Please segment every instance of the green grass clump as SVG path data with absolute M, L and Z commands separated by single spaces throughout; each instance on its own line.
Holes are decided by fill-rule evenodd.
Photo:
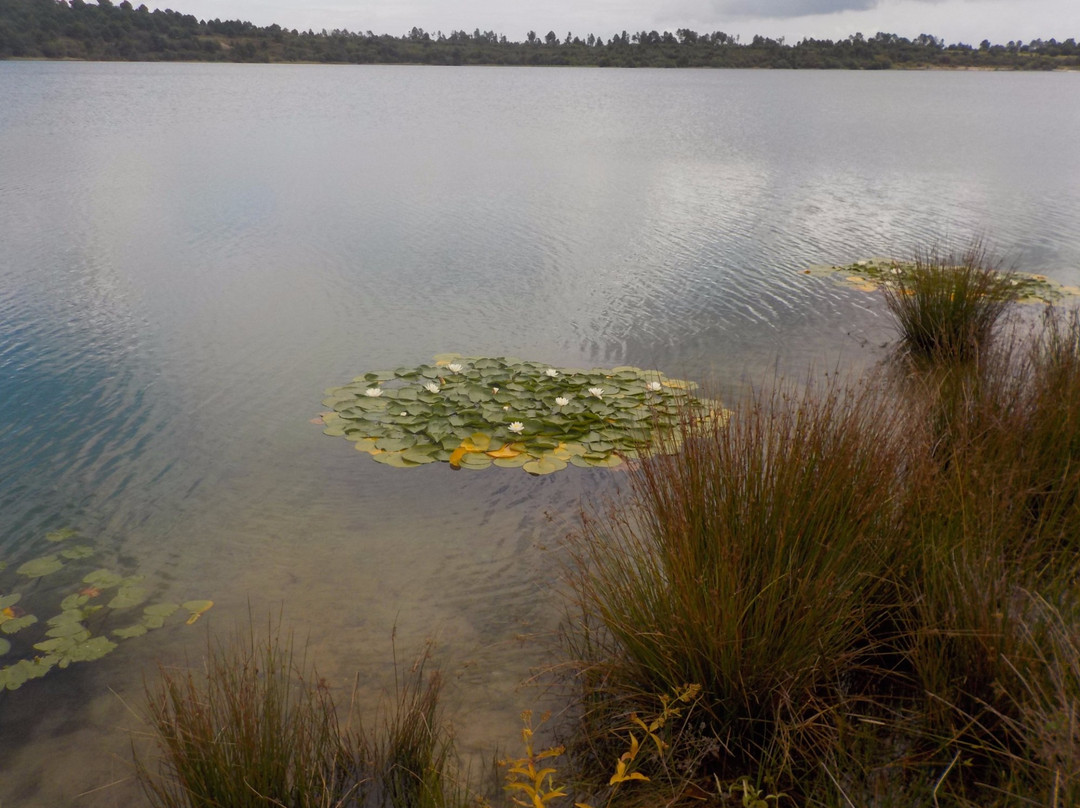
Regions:
M 989 260 L 985 249 L 979 244 L 975 244 L 958 257 L 943 256 L 932 250 L 917 253 L 912 265 L 882 287 L 887 307 L 895 319 L 903 348 L 912 358 L 951 361 L 968 361 L 988 345 L 1000 320 L 1017 297 L 1012 275 L 998 270 Z
M 850 706 L 878 664 L 883 599 L 891 594 L 885 585 L 893 544 L 899 491 L 905 475 L 903 443 L 877 396 L 833 390 L 790 397 L 779 394 L 738 407 L 728 420 L 686 420 L 682 454 L 649 458 L 630 473 L 630 495 L 610 512 L 585 519 L 578 541 L 576 589 L 586 619 L 571 639 L 571 650 L 587 663 L 591 727 L 600 735 L 623 722 L 626 711 L 649 712 L 648 700 L 692 683 L 702 686 L 697 712 L 715 746 L 724 750 L 714 771 L 725 779 L 762 768 L 776 772 L 801 771 L 837 743 L 842 720 L 839 710 Z
M 655 713 L 656 696 L 700 684 L 691 722 L 672 727 L 661 766 L 640 763 L 651 787 L 671 789 L 664 798 L 708 791 L 712 785 L 749 774 L 756 788 L 777 788 L 808 805 L 1073 805 L 1080 795 L 1080 315 L 1049 312 L 1033 334 L 983 343 L 966 361 L 908 364 L 904 377 L 882 374 L 855 386 L 756 399 L 736 408 L 727 422 L 686 418 L 682 454 L 650 457 L 631 470 L 627 492 L 608 510 L 586 514 L 577 538 L 570 577 L 582 612 L 566 631 L 582 702 L 582 716 L 568 749 L 602 774 L 627 743 L 628 715 Z
M 339 723 L 338 710 L 328 686 L 272 625 L 267 637 L 257 637 L 252 629 L 239 633 L 228 643 L 209 643 L 203 670 L 162 669 L 158 685 L 147 690 L 149 722 L 157 749 L 156 765 L 136 756 L 137 778 L 154 808 L 238 808 L 276 806 L 295 808 L 443 808 L 466 805 L 466 798 L 453 777 L 454 756 L 451 737 L 439 706 L 441 680 L 437 672 L 425 673 L 423 660 L 398 681 L 395 695 L 373 732 Z

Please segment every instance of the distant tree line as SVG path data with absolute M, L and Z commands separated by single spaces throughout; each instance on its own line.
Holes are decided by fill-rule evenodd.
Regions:
M 371 64 L 505 65 L 845 69 L 956 67 L 1045 70 L 1080 67 L 1080 49 L 1074 39 L 1013 41 L 1003 44 L 950 44 L 925 33 L 913 40 L 884 32 L 866 39 L 860 32 L 840 41 L 805 39 L 793 44 L 757 35 L 747 42 L 723 32 L 699 33 L 692 30 L 623 32 L 605 40 L 600 36 L 529 32 L 524 41 L 512 41 L 492 31 L 427 32 L 415 27 L 400 37 L 342 30 L 299 31 L 275 25 L 260 27 L 241 21 L 202 20 L 170 9 L 150 11 L 144 4 L 134 8 L 129 0 L 115 4 L 109 0 L 0 0 L 0 59 L 25 58 L 154 61 L 305 62 Z

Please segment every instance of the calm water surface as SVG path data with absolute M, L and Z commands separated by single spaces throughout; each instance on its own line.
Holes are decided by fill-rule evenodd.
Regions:
M 177 624 L 124 644 L 101 662 L 74 666 L 0 698 L 0 802 L 6 805 L 131 805 L 128 741 L 153 660 L 197 659 L 206 633 L 279 608 L 333 681 L 346 688 L 355 672 L 367 692 L 387 684 L 393 631 L 402 658 L 434 636 L 467 749 L 487 749 L 514 739 L 517 712 L 541 697 L 522 686 L 562 608 L 552 592 L 558 544 L 580 502 L 613 490 L 619 474 L 575 469 L 540 479 L 517 471 L 453 472 L 443 465 L 399 472 L 376 464 L 309 424 L 324 389 L 367 371 L 421 362 L 438 352 L 520 356 L 570 366 L 635 364 L 712 382 L 727 398 L 774 374 L 869 366 L 890 334 L 878 299 L 797 274 L 804 265 L 907 252 L 916 244 L 985 232 L 1025 267 L 1073 284 L 1080 279 L 1080 74 L 649 71 L 466 68 L 0 63 L 0 559 L 0 594 L 15 586 L 14 566 L 54 549 L 43 533 L 71 526 L 96 546 L 94 563 L 142 576 L 156 599 L 212 598 L 217 606 L 194 628 Z

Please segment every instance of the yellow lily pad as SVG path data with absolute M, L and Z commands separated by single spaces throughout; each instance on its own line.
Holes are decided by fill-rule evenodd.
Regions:
M 497 450 L 485 452 L 486 454 L 494 459 L 506 459 L 515 457 L 523 453 L 521 451 L 513 449 L 511 444 L 505 444 Z
M 185 623 L 189 625 L 197 621 L 201 615 L 208 611 L 215 604 L 210 600 L 197 600 L 183 603 L 181 607 L 191 613 Z

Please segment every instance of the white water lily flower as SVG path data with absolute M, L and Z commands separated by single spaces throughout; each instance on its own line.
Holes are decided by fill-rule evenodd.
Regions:
M 588 389 L 589 394 L 601 399 L 604 392 L 604 389 L 600 387 L 592 387 Z
M 447 369 L 451 372 L 456 374 L 461 372 L 463 368 L 462 364 L 456 363 L 451 363 L 447 365 Z
M 378 397 L 382 395 L 384 391 L 378 387 L 370 388 L 365 390 L 365 395 L 369 397 Z
M 401 417 L 405 417 L 408 415 L 407 411 L 402 411 L 400 414 Z
M 662 388 L 662 384 L 658 381 L 652 381 L 654 382 L 649 382 L 646 386 L 649 391 L 655 392 L 659 392 Z
M 500 388 L 498 387 L 494 387 L 493 385 L 492 390 L 493 395 L 498 393 Z
M 550 377 L 554 377 L 558 376 L 558 371 L 554 368 L 548 368 L 545 372 L 546 375 Z
M 424 385 L 426 390 L 432 393 L 440 393 L 440 387 L 437 383 L 433 382 L 429 382 Z
M 561 406 L 566 406 L 569 402 L 569 398 L 565 397 L 556 397 L 555 401 L 556 405 Z
M 510 408 L 510 406 L 508 405 L 504 405 L 503 407 L 504 411 L 508 411 Z
M 508 426 L 508 430 L 516 434 L 521 434 L 524 430 L 524 426 L 522 422 L 515 421 Z

